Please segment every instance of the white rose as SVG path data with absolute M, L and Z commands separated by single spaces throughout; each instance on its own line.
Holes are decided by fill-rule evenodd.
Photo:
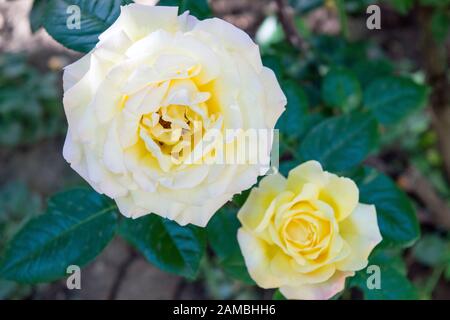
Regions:
M 186 12 L 178 17 L 176 7 L 151 6 L 132 4 L 121 8 L 121 14 L 115 23 L 101 35 L 95 48 L 81 59 L 65 68 L 64 77 L 64 107 L 69 126 L 63 153 L 66 160 L 97 191 L 114 199 L 123 215 L 135 218 L 152 213 L 174 220 L 183 225 L 189 223 L 204 227 L 212 215 L 235 194 L 252 186 L 261 172 L 261 164 L 210 164 L 185 161 L 186 153 L 191 153 L 196 144 L 191 144 L 183 154 L 179 151 L 186 147 L 186 138 L 200 132 L 200 143 L 211 130 L 242 129 L 273 129 L 287 102 L 272 71 L 262 65 L 258 47 L 246 33 L 226 22 L 216 18 L 200 21 Z M 216 144 L 212 144 L 213 149 L 203 150 L 200 159 L 214 157 Z M 180 152 L 178 161 L 172 161 L 174 152 Z M 271 153 L 269 145 L 265 153 Z

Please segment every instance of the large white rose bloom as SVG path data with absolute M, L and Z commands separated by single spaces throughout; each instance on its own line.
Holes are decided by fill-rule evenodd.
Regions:
M 134 218 L 153 213 L 176 221 L 182 225 L 190 223 L 204 227 L 213 214 L 235 194 L 252 186 L 261 173 L 261 164 L 206 163 L 202 161 L 187 161 L 189 155 L 196 154 L 196 160 L 216 157 L 216 142 L 194 154 L 194 150 L 214 130 L 239 129 L 273 129 L 287 101 L 272 71 L 262 65 L 258 47 L 245 32 L 222 20 L 216 18 L 200 21 L 186 12 L 178 17 L 178 8 L 132 4 L 121 8 L 121 14 L 115 23 L 101 35 L 95 48 L 80 60 L 66 67 L 64 74 L 64 107 L 69 126 L 63 153 L 66 160 L 95 190 L 114 199 L 123 215 Z M 187 137 L 191 137 L 200 133 L 200 141 L 186 146 Z M 173 154 L 178 154 L 177 161 L 173 161 Z M 271 145 L 264 151 L 269 155 Z

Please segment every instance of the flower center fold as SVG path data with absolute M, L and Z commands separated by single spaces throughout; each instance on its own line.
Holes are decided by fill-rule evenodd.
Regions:
M 331 228 L 330 221 L 321 216 L 321 213 L 317 211 L 314 207 L 304 202 L 291 206 L 284 214 L 285 218 L 281 231 L 285 242 L 285 245 L 293 250 L 292 252 L 301 253 L 311 252 L 311 250 L 320 250 L 324 242 L 328 240 L 331 233 Z
M 199 91 L 194 81 L 190 79 L 171 79 L 155 85 L 151 85 L 136 93 L 134 97 L 122 99 L 124 108 L 128 107 L 129 102 L 139 100 L 139 107 L 129 107 L 139 115 L 138 134 L 146 150 L 157 162 L 162 170 L 166 172 L 184 163 L 191 154 L 197 144 L 200 143 L 206 132 L 212 128 L 221 129 L 221 117 L 219 113 L 210 111 L 208 104 L 211 93 Z

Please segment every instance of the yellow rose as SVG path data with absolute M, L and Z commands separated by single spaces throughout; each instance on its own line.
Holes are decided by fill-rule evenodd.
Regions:
M 286 99 L 272 71 L 262 65 L 258 46 L 243 31 L 224 21 L 216 18 L 200 21 L 186 12 L 178 17 L 178 8 L 133 4 L 122 7 L 117 21 L 99 37 L 99 42 L 90 53 L 64 70 L 64 107 L 69 126 L 63 153 L 66 160 L 97 191 L 114 198 L 122 214 L 133 218 L 152 213 L 174 220 L 183 225 L 189 223 L 205 226 L 212 215 L 235 194 L 253 185 L 261 173 L 261 164 L 248 162 L 244 164 L 203 162 L 217 157 L 218 140 L 211 139 L 212 132 L 234 129 L 254 129 L 271 130 L 284 109 Z M 263 153 L 270 154 L 271 144 Z
M 278 174 L 267 176 L 261 182 L 259 187 L 252 190 L 246 202 L 239 212 L 238 217 L 242 225 L 238 232 L 238 240 L 250 275 L 261 288 L 280 288 L 281 293 L 288 299 L 329 299 L 344 288 L 346 277 L 354 275 L 355 271 L 365 268 L 368 262 L 368 256 L 376 245 L 382 240 L 377 223 L 375 206 L 359 203 L 359 190 L 352 180 L 323 171 L 321 165 L 315 161 L 309 161 L 291 170 L 287 179 Z

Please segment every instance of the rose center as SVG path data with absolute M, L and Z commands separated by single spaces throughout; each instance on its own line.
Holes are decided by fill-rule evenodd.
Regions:
M 201 138 L 204 130 L 204 125 L 202 117 L 187 106 L 177 105 L 170 105 L 166 107 L 160 107 L 158 111 L 143 115 L 140 122 L 140 135 L 146 142 L 149 138 L 159 146 L 162 153 L 168 155 L 178 156 L 184 151 L 186 154 L 186 149 L 192 150 L 194 137 L 197 133 L 197 138 Z M 206 108 L 204 111 L 206 116 L 208 115 Z
M 171 80 L 149 87 L 144 100 L 149 97 L 147 102 L 142 105 L 140 118 L 138 126 L 138 135 L 142 142 L 142 151 L 152 156 L 163 171 L 167 171 L 186 162 L 194 149 L 202 140 L 205 134 L 212 128 L 221 128 L 221 117 L 210 99 L 212 95 L 208 92 L 200 91 L 194 81 L 187 79 L 182 80 Z M 123 104 L 126 105 L 130 99 L 126 99 Z
M 286 230 L 286 236 L 288 240 L 298 245 L 303 246 L 313 246 L 317 237 L 317 231 L 315 226 L 309 222 L 301 218 L 298 218 L 293 220 L 287 225 Z

